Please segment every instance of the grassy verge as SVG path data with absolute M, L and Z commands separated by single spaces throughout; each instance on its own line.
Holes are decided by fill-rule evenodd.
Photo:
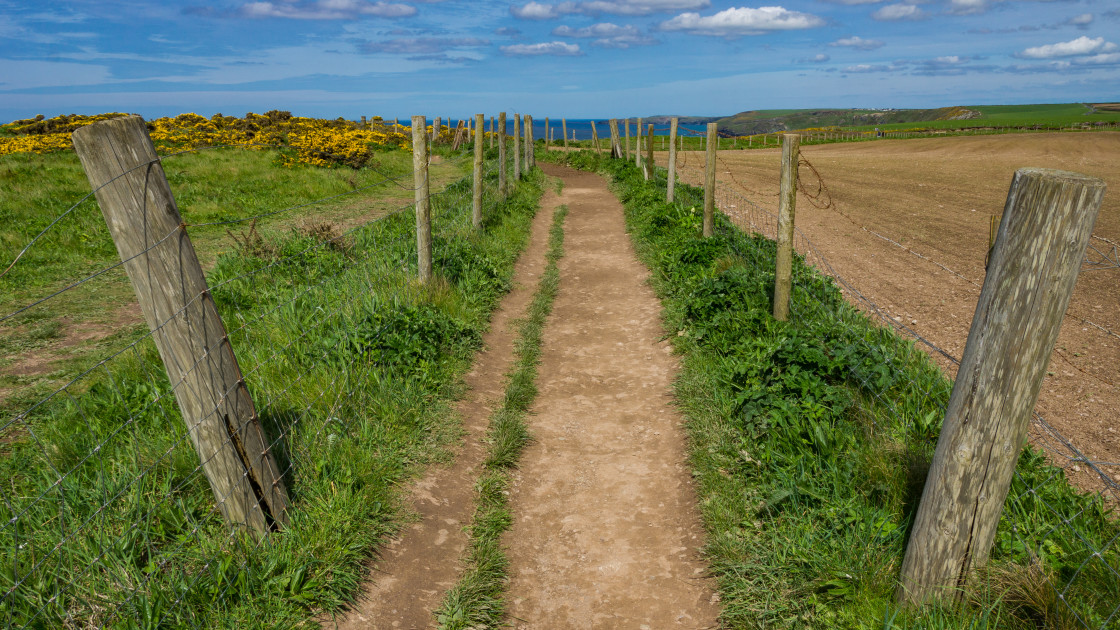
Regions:
M 357 222 L 348 230 L 308 231 L 280 223 L 216 256 L 207 278 L 288 488 L 292 506 L 288 526 L 261 543 L 228 529 L 215 509 L 214 499 L 173 399 L 154 345 L 146 337 L 36 407 L 17 425 L 5 424 L 0 457 L 0 544 L 5 560 L 0 569 L 0 621 L 12 627 L 288 627 L 315 625 L 313 615 L 336 609 L 356 594 L 366 558 L 406 519 L 398 488 L 427 463 L 445 457 L 461 430 L 450 408 L 494 307 L 509 288 L 517 255 L 524 248 L 541 193 L 541 180 L 533 176 L 516 185 L 508 200 L 499 199 L 493 173 L 486 183 L 484 230 L 471 228 L 471 183 L 458 180 L 432 199 L 435 279 L 423 286 L 416 283 L 415 225 L 410 211 Z
M 775 246 L 772 241 L 743 233 L 720 214 L 714 238 L 700 238 L 700 190 L 678 185 L 675 205 L 664 202 L 664 186 L 645 183 L 636 169 L 585 152 L 547 158 L 610 174 L 625 205 L 631 236 L 665 305 L 664 323 L 683 359 L 676 394 L 688 418 L 693 466 L 708 537 L 706 552 L 719 582 L 726 626 L 738 628 L 1029 628 L 1106 627 L 1120 599 L 1118 521 L 1098 497 L 1081 494 L 1030 448 L 1023 450 L 987 568 L 966 589 L 963 605 L 900 612 L 893 603 L 899 568 L 951 385 L 927 356 L 892 331 L 877 326 L 846 302 L 832 281 L 796 260 L 791 322 L 776 322 L 770 315 Z
M 483 474 L 477 483 L 478 496 L 476 509 L 470 529 L 470 544 L 465 560 L 465 571 L 457 584 L 448 593 L 437 614 L 441 629 L 500 628 L 504 612 L 503 593 L 507 578 L 508 561 L 501 546 L 501 536 L 513 524 L 508 505 L 510 474 L 530 436 L 524 419 L 537 394 L 536 379 L 540 356 L 543 329 L 559 287 L 558 261 L 563 255 L 563 225 L 568 209 L 562 205 L 554 214 L 546 258 L 547 264 L 520 330 L 515 349 L 517 360 L 510 374 L 502 404 L 492 415 L 488 437 L 490 447 Z

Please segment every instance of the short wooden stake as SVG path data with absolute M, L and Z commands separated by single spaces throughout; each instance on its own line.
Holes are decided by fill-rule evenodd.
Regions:
M 714 233 L 714 219 L 716 172 L 716 145 L 710 141 L 718 132 L 718 123 L 707 123 L 707 136 L 709 140 L 706 150 L 706 162 L 704 196 L 703 225 L 703 237 L 711 237 Z
M 904 558 L 896 600 L 905 605 L 917 605 L 934 600 L 960 600 L 974 570 L 986 564 L 1020 452 L 1024 446 L 1032 414 L 1106 189 L 1103 180 L 1065 171 L 1027 168 L 1017 171 L 1011 183 L 988 272 L 984 282 Z
M 507 197 L 509 193 L 507 148 L 506 131 L 507 125 L 506 116 L 506 112 L 500 112 L 498 122 L 498 131 L 497 135 L 499 151 L 499 189 L 503 198 Z
M 800 135 L 795 134 L 782 134 L 782 154 L 776 255 L 773 316 L 776 320 L 786 321 L 789 315 L 792 284 L 792 266 L 799 156 Z
M 677 151 L 676 147 L 679 119 L 674 117 L 670 122 L 669 151 L 667 181 L 667 201 L 671 203 L 674 201 L 675 191 L 676 167 Z
M 233 350 L 143 119 L 135 115 L 83 126 L 72 134 L 72 141 L 99 204 L 162 359 L 191 442 L 197 452 L 221 513 L 229 525 L 243 527 L 258 538 L 287 521 L 288 498 L 282 475 L 270 451 Z
M 425 128 L 426 118 L 422 116 L 412 116 L 413 141 L 416 229 L 418 252 L 418 278 L 421 283 L 429 282 L 432 272 L 431 228 L 430 215 L 430 195 L 428 165 L 429 155 L 428 139 Z
M 476 114 L 475 119 L 474 151 L 472 205 L 472 224 L 476 229 L 482 227 L 483 174 L 484 153 L 482 128 L 484 124 L 484 114 Z

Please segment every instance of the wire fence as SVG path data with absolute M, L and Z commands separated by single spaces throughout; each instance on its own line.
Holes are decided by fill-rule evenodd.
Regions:
M 1119 498 L 1120 462 L 1095 458 L 1080 449 L 1037 411 L 1030 426 L 1029 444 L 1055 465 L 1018 468 L 1006 503 L 993 557 L 1013 558 L 1033 567 L 1044 557 L 1061 568 L 1046 579 L 1061 609 L 1059 617 L 1076 627 L 1099 629 L 1114 627 L 1120 619 L 1120 528 L 1116 527 L 1115 507 Z M 912 322 L 888 311 L 871 296 L 881 278 L 865 274 L 857 284 L 838 272 L 823 251 L 799 227 L 795 229 L 794 248 L 803 266 L 796 267 L 790 317 L 795 321 L 852 321 L 852 331 L 859 330 L 852 318 L 866 316 L 914 344 L 879 344 L 867 350 L 885 370 L 852 372 L 850 376 L 861 391 L 860 404 L 868 417 L 885 416 L 890 419 L 880 430 L 927 433 L 933 438 L 948 401 L 952 381 L 941 377 L 897 382 L 907 373 L 901 368 L 914 365 L 916 351 L 932 356 L 952 374 L 960 363 L 960 356 L 919 332 Z M 729 221 L 721 227 L 776 241 L 778 236 L 777 195 L 759 192 L 742 183 L 744 177 L 719 158 L 715 204 Z M 832 200 L 826 183 L 806 159 L 800 169 L 810 182 L 803 182 L 799 197 L 819 209 L 836 212 L 857 227 L 913 256 L 914 264 L 936 266 L 975 290 L 970 295 L 978 296 L 981 283 L 894 240 L 862 226 Z M 704 171 L 703 155 L 678 153 L 679 175 L 687 182 L 701 185 Z M 1100 251 L 1099 245 L 1113 245 L 1107 238 L 1094 237 L 1095 244 L 1083 264 L 1082 274 L 1108 267 L 1107 259 L 1115 253 Z M 809 268 L 838 285 L 846 301 L 823 300 L 814 289 L 817 276 Z M 773 268 L 762 268 L 757 250 L 735 251 L 738 259 L 753 265 L 757 274 L 773 275 Z M 1069 491 L 1070 474 L 1086 471 L 1092 478 L 1079 484 L 1090 491 L 1073 500 Z M 1082 322 L 1104 337 L 1115 337 L 1113 331 L 1070 312 L 1065 323 Z M 666 182 L 668 170 L 656 169 L 655 180 Z M 1023 458 L 1038 458 L 1036 451 L 1027 450 Z M 941 281 L 930 276 L 927 282 L 936 287 Z M 684 199 L 684 203 L 700 204 L 700 199 Z M 776 185 L 777 172 L 768 184 Z
M 501 272 L 478 253 L 472 217 L 472 186 L 469 177 L 430 195 L 434 258 L 440 282 L 417 284 L 417 241 L 412 202 L 378 202 L 385 185 L 413 192 L 414 173 L 381 173 L 374 170 L 359 174 L 369 181 L 346 192 L 185 227 L 223 229 L 248 222 L 249 228 L 220 245 L 233 250 L 209 253 L 208 290 L 183 297 L 185 306 L 143 331 L 128 321 L 88 368 L 15 411 L 0 427 L 0 550 L 0 621 L 7 627 L 214 627 L 255 598 L 276 597 L 290 604 L 260 624 L 291 622 L 292 608 L 340 601 L 356 584 L 361 559 L 390 528 L 387 518 L 370 518 L 394 510 L 389 491 L 416 457 L 408 442 L 444 440 L 430 408 L 443 385 L 447 353 L 473 348 L 491 303 L 502 290 Z M 240 366 L 242 381 L 220 393 L 223 405 L 247 393 L 251 416 L 263 429 L 265 453 L 241 453 L 247 459 L 270 457 L 292 508 L 270 517 L 273 530 L 282 518 L 292 524 L 284 535 L 263 536 L 223 519 L 223 504 L 233 499 L 208 481 L 208 457 L 198 451 L 200 425 L 187 427 L 179 402 L 206 398 L 191 388 L 212 376 L 215 362 Z M 160 264 L 159 254 L 180 246 L 177 230 L 150 236 L 148 247 L 126 260 L 99 269 L 0 314 L 0 323 L 15 328 L 35 319 L 37 312 L 79 290 L 97 293 L 96 285 L 131 263 Z M 174 366 L 181 377 L 172 383 L 157 348 L 158 337 L 178 326 L 200 334 L 220 323 L 198 316 L 194 306 L 211 300 L 226 325 L 225 344 L 201 349 L 192 363 Z M 319 207 L 334 208 L 342 201 L 369 208 L 343 223 L 314 219 L 257 231 L 258 222 Z M 97 208 L 87 196 L 63 211 L 22 249 L 0 277 L 6 283 L 29 251 L 52 247 L 51 234 L 65 229 L 75 212 Z M 364 485 L 378 486 L 373 495 L 360 495 L 366 532 L 357 532 L 326 507 Z M 498 164 L 491 153 L 483 173 L 483 217 L 493 221 L 507 198 L 497 188 Z M 220 447 L 244 450 L 242 430 L 225 417 L 229 430 Z M 300 540 L 317 526 L 340 530 L 341 541 Z M 173 166 L 186 154 L 174 154 L 139 165 L 134 170 Z M 349 556 L 352 574 L 339 575 L 330 555 Z M 450 292 L 445 283 L 475 283 L 468 298 Z M 347 457 L 363 458 L 370 471 L 348 465 Z M 244 483 L 259 483 L 250 470 L 237 474 Z M 224 412 L 220 406 L 202 410 L 208 416 Z M 460 320 L 439 315 L 448 310 L 461 314 Z

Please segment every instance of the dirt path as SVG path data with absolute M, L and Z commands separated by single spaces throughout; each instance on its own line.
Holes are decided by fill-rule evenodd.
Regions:
M 600 176 L 542 163 L 545 173 L 563 178 L 565 186 L 559 202 L 568 206 L 564 259 L 560 260 L 561 288 L 545 332 L 538 384 L 540 392 L 529 421 L 535 441 L 523 454 L 510 499 L 515 524 L 505 538 L 511 569 L 507 601 L 511 624 L 518 628 L 714 628 L 719 602 L 699 553 L 703 536 L 688 468 L 682 419 L 673 407 L 670 388 L 677 367 L 660 325 L 660 303 L 644 282 L 648 271 L 637 262 L 625 230 L 621 207 Z
M 1104 178 L 1109 187 L 1095 228 L 1093 246 L 1103 251 L 1089 254 L 1095 259 L 1112 252 L 1110 242 L 1120 242 L 1120 173 L 1114 166 L 1120 158 L 1120 133 L 1035 134 L 901 140 L 803 147 L 802 154 L 813 164 L 828 187 L 835 208 L 817 209 L 799 195 L 796 222 L 838 273 L 900 323 L 958 357 L 962 354 L 983 279 L 990 215 L 1001 213 L 1014 170 L 1029 165 L 1076 171 Z M 1081 272 L 1036 409 L 1045 419 L 1115 481 L 1120 484 L 1120 426 L 1115 412 L 1120 406 L 1120 337 L 1101 328 L 1120 333 L 1119 268 L 1086 268 Z M 771 212 L 777 208 L 780 150 L 721 151 L 718 174 L 722 184 Z M 1033 424 L 1030 438 L 1083 489 L 1116 492 L 1083 464 L 1068 459 L 1070 454 L 1057 438 Z M 691 151 L 682 157 L 682 179 L 696 185 L 702 177 L 702 155 Z M 893 240 L 926 257 L 922 259 L 860 227 Z M 815 188 L 816 178 L 802 168 L 806 183 Z M 956 367 L 934 354 L 951 375 Z M 664 165 L 664 152 L 655 158 Z
M 469 393 L 457 406 L 467 433 L 463 447 L 451 467 L 434 469 L 412 486 L 413 507 L 421 519 L 406 529 L 401 537 L 389 543 L 372 569 L 372 578 L 352 611 L 336 620 L 325 621 L 322 627 L 348 630 L 394 628 L 417 630 L 436 627 L 432 611 L 439 606 L 446 591 L 457 582 L 460 571 L 460 559 L 468 541 L 463 529 L 469 523 L 474 511 L 475 485 L 486 453 L 484 437 L 494 405 L 500 402 L 505 386 L 505 376 L 512 364 L 517 319 L 523 317 L 544 268 L 555 193 L 549 192 L 542 200 L 542 209 L 534 219 L 530 243 L 516 266 L 513 288 L 495 313 L 472 371 L 465 377 Z

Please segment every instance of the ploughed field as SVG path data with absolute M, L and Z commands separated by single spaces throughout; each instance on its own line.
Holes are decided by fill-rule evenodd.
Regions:
M 812 165 L 799 168 L 804 192 L 818 193 L 818 174 L 825 187 L 814 202 L 803 193 L 798 196 L 796 224 L 840 277 L 877 306 L 894 326 L 904 326 L 959 360 L 963 350 L 984 276 L 991 216 L 1001 214 L 1013 173 L 1020 167 L 1042 167 L 1068 170 L 1103 178 L 1108 187 L 1087 257 L 1050 363 L 1036 410 L 1062 437 L 1034 423 L 1030 438 L 1083 489 L 1108 491 L 1117 499 L 1115 483 L 1120 483 L 1120 298 L 1120 270 L 1114 245 L 1120 242 L 1120 132 L 1034 134 L 893 140 L 802 147 L 802 158 Z M 720 152 L 716 169 L 722 186 L 746 198 L 721 197 L 721 204 L 741 206 L 731 210 L 765 224 L 761 209 L 777 214 L 780 149 Z M 686 152 L 679 160 L 681 179 L 692 184 L 702 185 L 703 153 Z M 1072 461 L 1063 437 L 1112 478 L 1109 485 L 1082 462 Z M 951 374 L 956 366 L 923 343 Z M 666 166 L 667 152 L 656 153 L 657 164 Z

